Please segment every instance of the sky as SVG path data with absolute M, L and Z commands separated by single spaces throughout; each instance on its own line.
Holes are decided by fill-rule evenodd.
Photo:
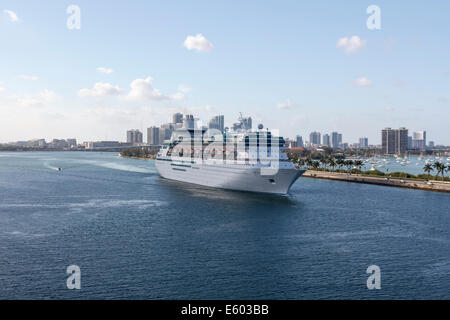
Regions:
M 226 126 L 236 121 L 240 112 L 269 128 L 280 130 L 281 135 L 294 138 L 297 133 L 309 141 L 309 132 L 316 131 L 327 133 L 337 131 L 342 133 L 344 142 L 354 143 L 361 137 L 369 137 L 369 144 L 381 144 L 381 128 L 406 126 L 411 131 L 426 130 L 428 139 L 438 144 L 450 145 L 450 2 L 446 1 L 262 1 L 180 1 L 124 1 L 44 0 L 39 2 L 1 0 L 0 5 L 0 142 L 46 138 L 77 138 L 79 142 L 101 140 L 126 140 L 126 130 L 134 128 L 146 131 L 147 127 L 169 121 L 174 112 L 193 114 L 205 123 L 214 115 L 224 114 Z M 374 20 L 366 8 L 375 4 L 379 9 L 379 19 Z

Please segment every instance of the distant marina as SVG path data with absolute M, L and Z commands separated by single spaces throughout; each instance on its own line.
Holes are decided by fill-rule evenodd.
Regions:
M 375 169 L 380 171 L 386 174 L 394 172 L 402 172 L 409 173 L 414 175 L 423 174 L 424 172 L 423 167 L 427 164 L 432 164 L 437 161 L 443 163 L 447 166 L 450 165 L 450 157 L 440 156 L 411 156 L 407 157 L 393 156 L 388 157 L 376 157 L 361 159 L 364 164 L 361 170 L 368 170 Z

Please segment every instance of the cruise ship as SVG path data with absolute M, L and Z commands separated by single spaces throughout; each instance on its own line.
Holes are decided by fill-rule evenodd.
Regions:
M 282 195 L 287 194 L 294 183 L 305 171 L 296 168 L 283 151 L 285 143 L 284 139 L 268 129 L 264 130 L 262 125 L 258 125 L 258 130 L 253 131 L 248 128 L 241 116 L 239 129 L 231 131 L 225 128 L 224 132 L 216 129 L 194 129 L 192 124 L 173 132 L 170 140 L 165 141 L 157 156 L 155 163 L 158 172 L 162 178 L 198 185 L 215 188 Z

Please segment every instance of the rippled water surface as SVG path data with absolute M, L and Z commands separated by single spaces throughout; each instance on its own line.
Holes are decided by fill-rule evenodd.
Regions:
M 152 161 L 122 159 L 111 153 L 51 152 L 45 153 L 0 153 L 0 299 L 30 299 L 54 298 L 87 299 L 133 298 L 142 299 L 303 299 L 348 298 L 352 299 L 423 298 L 450 299 L 450 198 L 449 194 L 303 178 L 293 185 L 290 196 L 282 197 L 200 188 L 164 180 L 158 177 Z M 66 289 L 66 267 L 73 264 L 81 266 L 82 288 L 78 292 Z M 368 291 L 366 268 L 374 264 L 380 266 L 382 289 Z

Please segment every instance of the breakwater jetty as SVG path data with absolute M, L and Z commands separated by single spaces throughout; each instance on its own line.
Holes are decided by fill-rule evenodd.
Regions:
M 322 171 L 308 170 L 303 175 L 303 177 L 342 181 L 358 183 L 373 184 L 387 186 L 433 191 L 450 193 L 450 182 L 432 180 L 432 181 L 419 180 L 382 177 L 375 177 L 357 174 L 338 173 Z

